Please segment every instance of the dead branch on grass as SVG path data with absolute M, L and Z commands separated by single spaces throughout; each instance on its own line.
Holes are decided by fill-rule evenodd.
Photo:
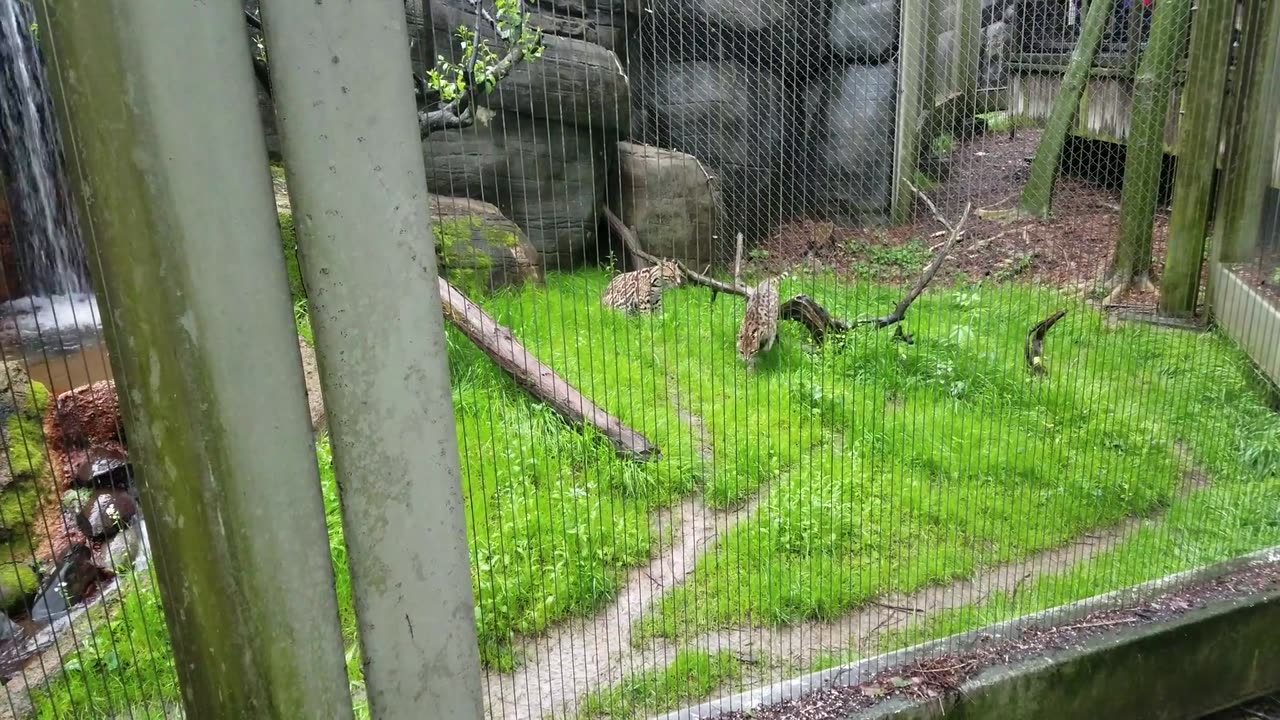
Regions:
M 927 195 L 908 182 L 908 186 L 925 204 L 934 216 L 949 232 L 948 238 L 911 290 L 897 305 L 892 313 L 880 317 L 857 321 L 855 325 L 874 325 L 877 329 L 891 326 L 901 322 L 912 303 L 916 300 L 936 274 L 963 232 L 963 227 L 969 216 L 972 207 L 971 203 L 967 203 L 959 221 L 953 225 L 938 211 L 936 206 Z
M 644 436 L 596 405 L 526 349 L 508 328 L 498 323 L 488 313 L 443 279 L 438 279 L 439 293 L 445 318 L 488 356 L 525 391 L 554 410 L 566 421 L 576 427 L 592 427 L 609 440 L 619 455 L 641 461 L 660 458 L 660 451 Z
M 961 236 L 972 207 L 968 202 L 960 219 L 954 225 L 944 217 L 930 198 L 909 182 L 910 187 L 948 232 L 948 238 L 909 293 L 896 306 L 891 314 L 851 323 L 834 316 L 823 306 L 807 295 L 798 294 L 783 302 L 779 308 L 779 319 L 795 321 L 805 325 L 816 344 L 822 344 L 831 334 L 842 334 L 859 325 L 873 325 L 878 329 L 896 325 L 904 319 L 907 311 L 932 280 Z M 727 283 L 694 271 L 678 261 L 674 261 L 689 282 L 708 288 L 712 293 L 712 302 L 719 292 L 734 295 L 750 300 L 752 291 L 740 281 L 743 235 L 739 232 L 736 241 L 733 282 Z M 603 212 L 611 231 L 618 235 L 631 253 L 648 262 L 656 264 L 662 260 L 640 248 L 636 230 L 627 226 L 610 208 L 604 207 Z M 893 339 L 909 344 L 913 342 L 911 335 L 897 328 Z
M 655 265 L 663 261 L 662 259 L 647 252 L 641 248 L 635 230 L 629 227 L 609 208 L 605 207 L 603 212 L 611 230 L 621 238 L 629 251 L 638 257 Z M 723 282 L 694 271 L 678 261 L 673 261 L 680 269 L 683 275 L 692 283 L 706 287 L 714 292 L 721 292 L 745 298 L 749 297 L 750 292 L 748 288 L 737 283 L 733 284 Z
M 1043 366 L 1043 345 L 1047 332 L 1067 313 L 1067 309 L 1062 309 L 1033 326 L 1028 332 L 1024 350 L 1024 356 L 1028 366 L 1034 374 L 1042 374 L 1046 372 Z

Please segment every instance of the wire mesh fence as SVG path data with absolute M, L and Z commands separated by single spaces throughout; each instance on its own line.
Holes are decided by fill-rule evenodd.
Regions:
M 1280 417 L 1269 362 L 1280 342 L 1276 174 L 1271 171 L 1251 262 L 1228 269 L 1262 293 L 1258 302 L 1223 295 L 1224 328 L 1205 326 L 1211 272 L 1204 247 L 1171 230 L 1186 180 L 1202 124 L 1214 147 L 1251 121 L 1221 89 L 1238 87 L 1262 13 L 1216 11 L 1217 25 L 1187 0 L 764 0 L 743 6 L 699 0 L 405 0 L 409 36 L 437 261 L 450 286 L 443 295 L 486 712 L 490 718 L 643 717 L 861 661 L 859 690 L 792 698 L 766 693 L 755 717 L 834 717 L 887 696 L 937 698 L 985 663 L 957 633 L 1043 611 L 1042 624 L 1090 624 L 1062 606 L 1280 544 Z M 0 0 L 6 219 L 0 219 L 7 302 L 2 311 L 8 477 L 0 478 L 0 519 L 5 538 L 0 597 L 10 618 L 0 655 L 14 717 L 180 717 L 180 694 L 116 397 L 129 398 L 127 378 L 112 378 L 95 303 L 76 260 L 80 239 L 36 43 L 41 31 L 28 0 Z M 369 714 L 340 504 L 314 353 L 304 263 L 272 109 L 271 47 L 255 2 L 245 2 L 246 49 L 253 57 L 317 446 L 348 673 L 358 716 Z M 888 653 L 935 640 L 902 671 Z M 1166 276 L 1195 274 L 1175 298 Z M 1021 650 L 1034 653 L 1055 642 L 1042 634 Z M 1219 93 L 1190 101 L 1187 87 Z M 1198 239 L 1216 230 L 1201 216 Z

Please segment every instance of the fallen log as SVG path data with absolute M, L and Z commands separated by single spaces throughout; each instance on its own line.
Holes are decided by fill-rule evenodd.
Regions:
M 850 328 L 849 324 L 838 318 L 833 317 L 826 309 L 811 298 L 803 294 L 799 294 L 787 300 L 780 306 L 779 315 L 781 319 L 799 322 L 808 329 L 815 343 L 821 345 L 830 334 L 838 334 L 846 332 Z
M 509 329 L 499 324 L 479 306 L 443 279 L 438 279 L 444 317 L 486 354 L 525 391 L 554 410 L 568 422 L 576 427 L 590 426 L 609 439 L 619 455 L 643 461 L 660 458 L 660 450 L 646 438 L 591 402 L 553 370 L 530 353 L 514 336 Z

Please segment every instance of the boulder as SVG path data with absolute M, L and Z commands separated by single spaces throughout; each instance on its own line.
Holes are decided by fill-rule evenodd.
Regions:
M 14 228 L 7 198 L 8 194 L 4 178 L 0 176 L 0 302 L 9 301 L 21 295 L 18 285 L 20 276 L 15 246 Z
M 568 269 L 581 264 L 595 252 L 599 205 L 602 200 L 607 168 L 615 167 L 616 160 L 606 157 L 604 137 L 579 128 L 508 113 L 484 114 L 473 127 L 458 131 L 432 133 L 423 143 L 429 191 L 442 195 L 475 198 L 496 206 L 503 215 L 516 223 L 539 254 L 543 269 Z
M 802 113 L 789 113 L 784 109 L 791 106 L 786 82 L 781 77 L 736 62 L 694 62 L 656 64 L 645 80 L 644 119 L 636 129 L 645 142 L 693 155 L 709 167 L 724 207 L 724 217 L 740 225 L 719 229 L 728 238 L 740 231 L 753 240 L 779 219 L 776 215 L 777 197 L 776 181 L 790 143 L 803 134 L 803 127 L 795 124 Z
M 536 59 L 526 58 L 488 94 L 481 94 L 478 99 L 480 104 L 495 111 L 516 113 L 529 117 L 574 125 L 615 131 L 629 127 L 630 91 L 627 77 L 617 56 L 605 47 L 583 40 L 543 34 L 543 55 Z M 475 17 L 464 0 L 440 0 L 431 10 L 436 53 L 459 65 L 465 58 L 456 32 L 460 26 L 475 27 Z M 505 52 L 490 25 L 480 22 L 481 35 L 492 51 L 501 57 Z
M 22 635 L 22 628 L 14 622 L 6 615 L 0 615 L 0 642 L 6 642 L 14 639 Z
M 45 625 L 66 613 L 70 607 L 83 599 L 93 583 L 101 577 L 101 571 L 93 562 L 93 552 L 87 545 L 77 543 L 70 546 L 60 559 L 54 573 L 47 580 L 39 595 L 32 606 L 30 616 L 33 621 Z
M 828 37 L 833 50 L 839 56 L 848 61 L 877 62 L 889 59 L 896 52 L 898 41 L 898 0 L 835 0 L 828 28 Z
M 19 411 L 27 412 L 32 406 L 33 387 L 32 381 L 22 361 L 10 361 L 0 363 L 0 422 Z
M 498 208 L 488 203 L 467 198 L 432 195 L 429 199 L 438 264 L 441 274 L 465 291 L 469 286 L 476 285 L 490 291 L 503 287 L 541 281 L 541 268 L 537 252 L 516 224 L 502 215 Z
M 810 123 L 807 132 L 812 148 L 811 174 L 806 178 L 806 194 L 815 205 L 810 211 L 834 220 L 857 223 L 864 219 L 879 219 L 889 210 L 891 194 L 896 98 L 896 64 L 883 64 L 875 66 L 850 65 L 833 71 L 829 77 L 819 81 L 811 88 L 808 104 Z
M 87 448 L 95 445 L 110 446 L 124 441 L 124 427 L 114 383 L 110 380 L 102 380 L 64 392 L 57 397 L 49 441 L 56 449 L 64 451 L 75 448 Z
M 626 224 L 636 229 L 639 241 L 646 251 L 657 256 L 675 259 L 700 269 L 713 260 L 713 236 L 717 217 L 718 199 L 710 179 L 697 159 L 691 155 L 648 145 L 620 142 L 618 146 L 621 198 L 621 216 Z
M 651 0 L 650 34 L 654 39 L 654 52 L 659 61 L 735 61 L 764 67 L 775 73 L 786 75 L 804 75 L 808 70 L 821 64 L 828 50 L 826 32 L 829 4 L 824 0 Z
M 141 523 L 130 526 L 113 537 L 110 542 L 103 545 L 94 554 L 92 562 L 97 568 L 112 574 L 119 574 L 135 566 L 144 549 L 143 527 Z
M 76 517 L 76 526 L 87 538 L 96 539 L 113 536 L 120 530 L 128 526 L 137 514 L 137 503 L 127 491 L 115 490 L 99 493 L 82 506 Z
M 28 565 L 18 562 L 0 563 L 0 610 L 8 614 L 12 614 L 25 611 L 28 605 L 28 600 L 33 597 L 38 589 L 38 580 L 34 571 Z
M 83 451 L 73 451 L 67 454 L 74 470 L 74 485 L 85 488 L 99 487 L 103 488 L 110 487 L 124 488 L 132 486 L 132 469 L 125 451 L 118 447 L 95 446 Z

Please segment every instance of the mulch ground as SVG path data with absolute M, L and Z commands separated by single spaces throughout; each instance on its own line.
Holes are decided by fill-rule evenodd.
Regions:
M 1123 628 L 1169 620 L 1219 600 L 1262 593 L 1280 588 L 1280 562 L 1241 569 L 1220 577 L 1195 583 L 1119 609 L 1101 610 L 1061 624 L 1030 627 L 1012 637 L 1002 638 L 986 635 L 979 637 L 975 646 L 962 652 L 944 653 L 886 670 L 857 685 L 820 690 L 798 698 L 744 712 L 734 712 L 721 716 L 724 720 L 842 720 L 850 714 L 895 697 L 924 700 L 957 697 L 963 683 L 985 669 L 1041 655 L 1048 651 L 1080 647 L 1085 641 L 1115 633 Z
M 1011 221 L 979 217 L 977 211 L 1012 209 L 1016 204 L 1039 139 L 1039 130 L 1021 130 L 1013 140 L 1005 133 L 984 135 L 956 146 L 947 179 L 926 191 L 948 222 L 957 222 L 967 201 L 974 207 L 963 236 L 934 283 L 942 284 L 951 279 L 1011 279 L 1085 292 L 1091 291 L 1110 263 L 1119 226 L 1120 192 L 1091 180 L 1066 176 L 1057 181 L 1050 219 Z M 773 272 L 791 267 L 824 265 L 851 279 L 867 269 L 866 246 L 899 246 L 918 239 L 935 251 L 946 240 L 943 227 L 919 202 L 911 224 L 887 228 L 842 227 L 829 222 L 805 220 L 785 224 L 761 243 L 765 258 L 755 264 Z M 1157 278 L 1162 271 L 1168 224 L 1168 207 L 1159 207 L 1153 229 L 1153 269 Z M 910 283 L 919 273 L 921 268 L 897 270 L 880 266 L 872 268 L 879 283 Z M 1132 307 L 1151 307 L 1156 302 L 1155 294 L 1132 292 L 1117 299 L 1117 303 Z M 1113 162 L 1111 167 L 1093 168 L 1092 175 L 1119 175 L 1123 168 Z

